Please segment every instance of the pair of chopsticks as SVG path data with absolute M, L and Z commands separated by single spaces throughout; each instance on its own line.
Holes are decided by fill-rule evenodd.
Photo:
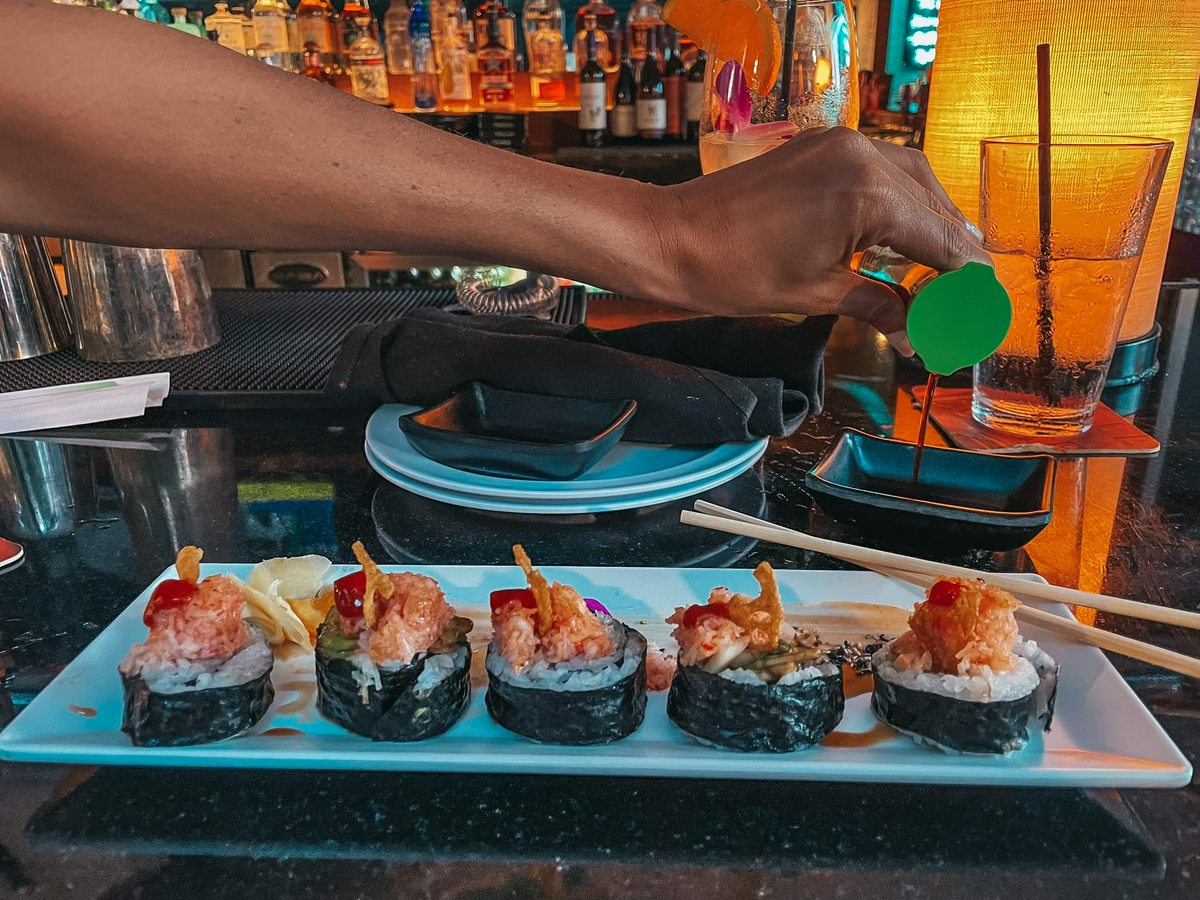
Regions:
M 816 537 L 704 501 L 696 501 L 694 510 L 682 511 L 681 523 L 821 553 L 926 589 L 941 576 L 980 579 L 1014 594 L 1025 603 L 1058 603 L 1088 607 L 1115 614 L 1200 630 L 1200 614 L 1116 597 L 1030 581 L 1012 575 L 985 572 Z M 1017 618 L 1074 640 L 1200 679 L 1200 660 L 1189 656 L 1089 626 L 1029 605 L 1023 605 L 1016 610 Z

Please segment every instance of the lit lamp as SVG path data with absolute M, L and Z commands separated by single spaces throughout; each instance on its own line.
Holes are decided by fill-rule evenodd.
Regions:
M 1200 1 L 1188 0 L 942 0 L 924 146 L 933 169 L 959 208 L 977 221 L 980 184 L 980 143 L 981 138 L 1037 132 L 1035 46 L 1046 41 L 1052 46 L 1053 132 L 1061 133 L 1149 136 L 1174 141 L 1174 147 L 1120 334 L 1120 342 L 1142 338 L 1153 330 L 1158 296 L 1200 74 Z

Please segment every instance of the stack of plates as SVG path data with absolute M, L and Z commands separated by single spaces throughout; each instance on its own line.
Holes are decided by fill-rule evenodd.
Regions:
M 573 481 L 537 481 L 477 474 L 446 466 L 419 453 L 399 429 L 399 418 L 419 408 L 407 405 L 388 403 L 375 412 L 367 423 L 365 449 L 370 466 L 389 482 L 421 496 L 457 506 L 496 512 L 561 515 L 605 512 L 651 506 L 702 493 L 735 478 L 753 465 L 765 452 L 767 440 L 699 448 L 622 442 L 592 469 Z

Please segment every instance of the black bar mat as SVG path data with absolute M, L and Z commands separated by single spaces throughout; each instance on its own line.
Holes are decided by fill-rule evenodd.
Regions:
M 167 402 L 173 406 L 211 407 L 315 404 L 320 398 L 344 338 L 355 325 L 395 319 L 417 308 L 442 308 L 455 302 L 452 289 L 377 290 L 373 289 L 296 290 L 215 290 L 213 295 L 223 339 L 216 346 L 188 356 L 146 362 L 102 363 L 82 360 L 73 349 L 31 359 L 0 363 L 0 392 L 164 371 L 171 373 L 171 392 Z M 586 312 L 586 295 L 582 286 L 563 290 L 552 318 L 562 324 L 582 323 Z

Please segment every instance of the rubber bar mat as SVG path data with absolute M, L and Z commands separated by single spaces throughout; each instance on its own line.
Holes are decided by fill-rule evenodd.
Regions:
M 207 407 L 311 404 L 318 402 L 345 336 L 358 324 L 387 321 L 419 308 L 444 308 L 454 302 L 452 289 L 326 289 L 322 290 L 213 290 L 213 297 L 223 338 L 216 346 L 187 356 L 146 362 L 104 363 L 82 360 L 73 349 L 31 359 L 0 363 L 0 392 L 164 371 L 171 374 L 170 405 Z M 552 318 L 561 324 L 579 324 L 586 314 L 586 292 L 581 286 L 563 290 Z

